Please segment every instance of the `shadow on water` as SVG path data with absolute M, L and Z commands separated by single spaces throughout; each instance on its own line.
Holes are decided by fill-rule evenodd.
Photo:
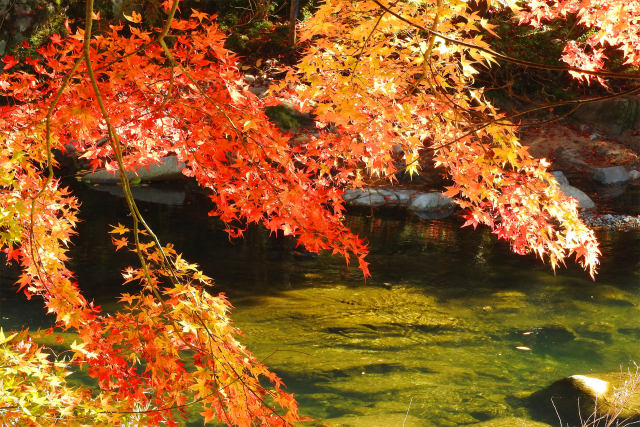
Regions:
M 234 306 L 233 319 L 244 333 L 247 346 L 283 377 L 290 391 L 295 393 L 304 414 L 337 425 L 353 414 L 365 425 L 371 420 L 391 420 L 387 425 L 400 425 L 411 401 L 411 425 L 456 426 L 507 417 L 528 418 L 527 411 L 513 396 L 533 392 L 564 376 L 618 370 L 619 365 L 638 359 L 640 331 L 636 326 L 640 317 L 640 232 L 601 233 L 602 264 L 596 284 L 574 265 L 555 273 L 532 257 L 517 257 L 487 231 L 460 229 L 457 218 L 427 221 L 395 213 L 374 216 L 348 216 L 347 225 L 369 241 L 372 278 L 365 282 L 358 268 L 346 266 L 344 260 L 323 253 L 314 258 L 296 250 L 293 240 L 270 236 L 258 227 L 249 227 L 243 240 L 229 241 L 221 223 L 206 213 L 212 207 L 206 196 L 187 187 L 170 187 L 172 204 L 140 202 L 141 210 L 163 242 L 172 242 L 188 261 L 197 263 L 217 281 L 214 290 L 227 292 Z M 71 184 L 83 203 L 78 235 L 71 250 L 72 268 L 88 297 L 107 304 L 122 292 L 130 292 L 133 285 L 121 285 L 120 269 L 137 261 L 132 253 L 116 252 L 107 235 L 111 225 L 128 223 L 124 204 L 116 189 L 101 193 L 78 183 Z M 1 268 L 0 309 L 3 327 L 48 325 L 37 304 L 30 304 L 9 286 L 16 272 Z

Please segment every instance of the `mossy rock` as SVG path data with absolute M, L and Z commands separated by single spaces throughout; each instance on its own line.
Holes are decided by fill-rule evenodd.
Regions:
M 573 118 L 582 123 L 585 123 L 602 130 L 612 135 L 616 136 L 627 130 L 635 130 L 640 121 L 640 101 L 632 97 L 630 98 L 619 98 L 583 105 L 577 111 L 572 114 Z
M 561 419 L 562 425 L 567 427 L 580 426 L 589 420 L 592 427 L 603 426 L 615 416 L 621 422 L 633 423 L 640 421 L 640 378 L 636 375 L 631 375 L 619 373 L 610 373 L 594 376 L 574 375 L 557 381 L 544 389 L 530 395 L 525 401 L 531 412 L 532 418 L 544 422 L 555 424 Z
M 282 130 L 296 130 L 300 128 L 311 128 L 314 124 L 314 120 L 308 115 L 302 113 L 289 106 L 282 104 L 283 105 L 270 106 L 265 108 L 265 112 L 269 119 L 275 123 Z
M 399 413 L 397 414 L 385 414 L 373 415 L 351 416 L 346 416 L 325 420 L 327 424 L 336 427 L 386 427 L 395 426 L 416 427 L 428 426 L 428 423 L 413 416 Z
M 469 425 L 468 427 L 551 427 L 550 424 L 514 417 L 505 417 L 501 418 L 497 418 L 482 422 Z

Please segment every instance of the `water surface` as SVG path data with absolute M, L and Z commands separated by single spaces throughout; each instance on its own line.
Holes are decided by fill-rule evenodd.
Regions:
M 512 417 L 529 422 L 540 415 L 525 409 L 519 397 L 567 375 L 616 371 L 637 359 L 640 352 L 640 232 L 600 233 L 603 255 L 600 275 L 595 283 L 574 265 L 555 273 L 535 259 L 513 255 L 487 231 L 461 230 L 457 219 L 427 221 L 403 215 L 349 216 L 348 225 L 369 240 L 372 278 L 365 282 L 355 266 L 347 267 L 342 259 L 323 254 L 316 258 L 300 257 L 290 240 L 273 238 L 260 229 L 250 228 L 245 239 L 229 243 L 220 223 L 205 214 L 210 207 L 204 196 L 187 190 L 183 199 L 172 194 L 172 204 L 140 203 L 145 215 L 163 241 L 172 241 L 188 260 L 198 262 L 217 283 L 217 289 L 227 292 L 235 308 L 232 316 L 244 334 L 247 346 L 282 377 L 299 401 L 303 414 L 331 424 L 358 425 L 403 425 L 428 426 L 457 426 Z M 78 187 L 83 204 L 80 237 L 76 239 L 72 254 L 79 281 L 91 297 L 105 303 L 128 288 L 120 285 L 118 269 L 136 261 L 134 257 L 115 252 L 106 235 L 110 224 L 127 221 L 123 201 L 115 194 Z M 0 323 L 5 329 L 27 324 L 33 327 L 49 324 L 36 302 L 27 303 L 8 286 L 12 273 L 5 268 L 0 274 Z

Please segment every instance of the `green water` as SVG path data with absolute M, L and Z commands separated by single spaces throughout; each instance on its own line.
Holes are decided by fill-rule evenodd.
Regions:
M 425 221 L 396 214 L 380 217 L 350 216 L 349 225 L 370 241 L 372 278 L 365 283 L 356 267 L 347 268 L 343 260 L 323 254 L 311 260 L 292 255 L 293 242 L 271 238 L 259 229 L 250 229 L 245 240 L 229 243 L 219 223 L 206 216 L 207 201 L 197 194 L 187 193 L 184 205 L 141 204 L 148 219 L 165 241 L 173 241 L 189 260 L 199 262 L 217 281 L 217 288 L 228 293 L 234 306 L 233 318 L 244 333 L 247 346 L 282 377 L 299 402 L 303 414 L 332 425 L 395 426 L 457 426 L 485 422 L 489 425 L 537 425 L 535 419 L 553 423 L 554 417 L 524 406 L 520 397 L 567 375 L 617 371 L 640 359 L 640 232 L 600 234 L 603 256 L 600 276 L 595 283 L 573 265 L 555 274 L 534 259 L 512 255 L 506 246 L 484 231 L 460 230 L 458 220 Z M 72 252 L 79 281 L 93 298 L 105 303 L 128 288 L 119 285 L 118 268 L 136 260 L 116 254 L 105 236 L 109 224 L 126 221 L 121 199 L 110 194 L 81 190 L 84 221 Z M 9 287 L 11 271 L 0 273 L 0 323 L 7 329 L 24 323 L 34 326 L 47 324 L 36 302 L 28 304 Z

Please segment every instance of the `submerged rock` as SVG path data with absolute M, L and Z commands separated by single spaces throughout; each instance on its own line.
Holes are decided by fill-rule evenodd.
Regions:
M 428 424 L 416 417 L 402 413 L 398 413 L 396 414 L 383 414 L 373 415 L 347 416 L 336 418 L 326 420 L 327 424 L 337 427 L 380 427 L 401 426 L 410 427 L 427 426 Z
M 551 427 L 551 424 L 543 423 L 522 418 L 512 417 L 501 417 L 482 422 L 472 424 L 467 427 L 522 427 Z
M 511 331 L 508 336 L 513 339 L 518 346 L 523 346 L 536 352 L 547 353 L 559 346 L 565 346 L 576 338 L 575 333 L 560 325 L 549 325 L 547 326 L 537 327 L 521 330 Z
M 176 155 L 171 155 L 163 158 L 160 163 L 138 168 L 135 172 L 131 171 L 126 172 L 127 177 L 131 180 L 138 179 L 142 181 L 164 181 L 180 179 L 184 177 L 181 172 L 185 167 L 185 163 L 179 162 Z M 103 169 L 100 169 L 82 176 L 83 181 L 95 183 L 116 183 L 120 181 L 119 174 L 109 172 Z
M 640 380 L 637 375 L 630 375 L 618 373 L 613 373 L 596 376 L 574 375 L 557 381 L 544 389 L 534 393 L 525 400 L 530 407 L 534 418 L 547 422 L 556 423 L 561 420 L 563 426 L 576 426 L 587 425 L 594 426 L 605 425 L 615 417 L 620 421 L 636 422 L 640 421 Z

